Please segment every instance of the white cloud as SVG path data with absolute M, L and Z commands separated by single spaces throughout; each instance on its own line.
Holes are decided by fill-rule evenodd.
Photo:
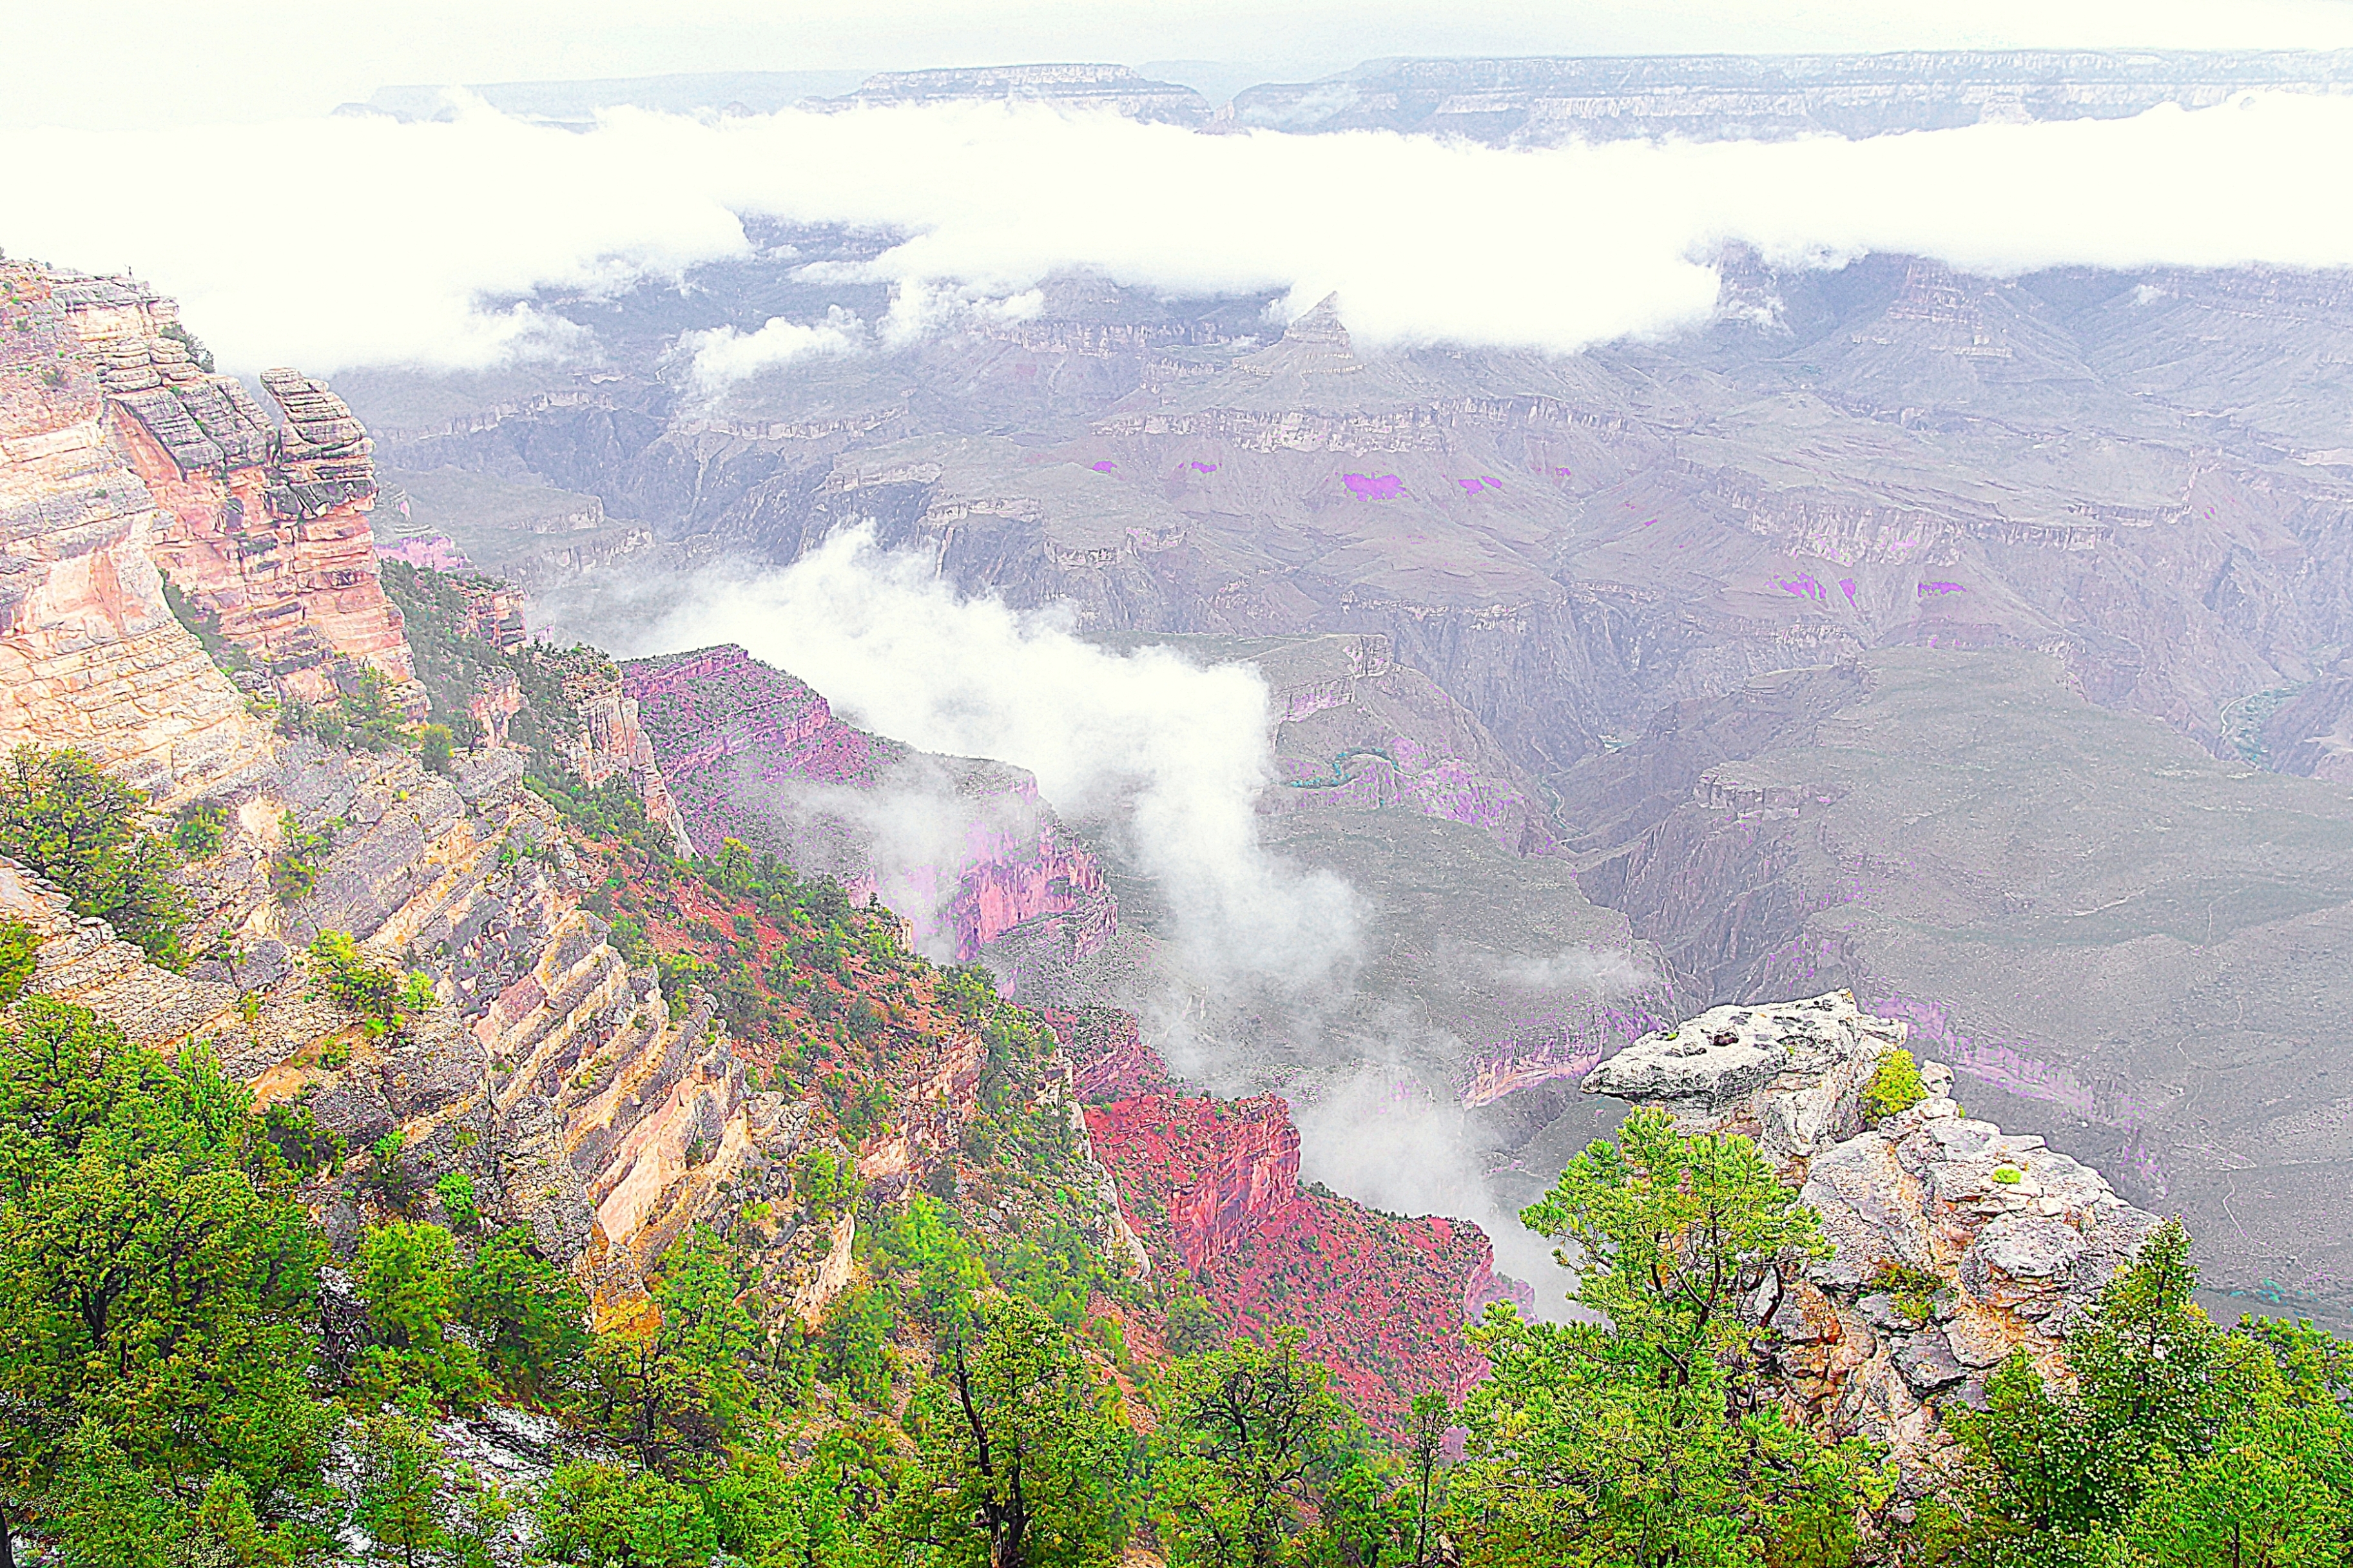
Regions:
M 772 318 L 754 332 L 744 333 L 730 326 L 682 334 L 678 348 L 691 358 L 691 375 L 699 389 L 712 393 L 765 370 L 810 357 L 854 353 L 867 345 L 865 326 L 857 317 L 836 305 L 823 321 L 804 324 L 781 317 Z
M 1587 994 L 1606 1002 L 1662 985 L 1663 980 L 1635 952 L 1627 950 L 1568 947 L 1550 955 L 1510 957 L 1492 963 L 1491 971 L 1505 983 L 1520 989 Z
M 866 270 L 900 289 L 886 337 L 939 320 L 940 301 L 1014 310 L 1047 274 L 1077 266 L 1174 293 L 1279 289 L 1301 304 L 1338 289 L 1350 325 L 1366 342 L 1442 341 L 1567 350 L 1623 335 L 1667 332 L 1706 315 L 1716 295 L 1708 257 L 1725 240 L 1748 240 L 1782 262 L 1829 262 L 1871 249 L 1911 251 L 1998 273 L 2047 265 L 2353 265 L 2353 206 L 2330 199 L 2327 173 L 2353 163 L 2353 100 L 2275 95 L 2193 113 L 2164 108 L 2129 121 L 1984 126 L 1857 141 L 1604 146 L 1514 153 L 1380 134 L 1213 136 L 1031 107 L 976 104 L 702 122 L 624 111 L 586 135 L 526 127 L 481 110 L 439 126 L 347 120 L 185 132 L 1 132 L 0 244 L 64 263 L 111 269 L 131 263 L 184 299 L 192 326 L 240 368 L 292 361 L 316 372 L 377 361 L 479 365 L 514 352 L 526 324 L 503 305 L 540 286 L 596 289 L 749 251 L 737 213 L 849 224 L 911 235 Z M 142 170 L 220 170 L 219 178 L 142 179 Z M 224 202 L 222 180 L 249 195 Z
M 1303 872 L 1260 845 L 1255 802 L 1273 778 L 1267 687 L 1249 666 L 1198 667 L 1161 647 L 1117 655 L 1080 640 L 1051 615 L 1017 612 L 994 598 L 964 599 L 919 556 L 885 554 L 864 528 L 840 532 L 794 565 L 746 582 L 739 571 L 699 584 L 680 610 L 638 643 L 638 652 L 733 642 L 810 683 L 854 723 L 930 752 L 1008 760 L 1035 772 L 1043 796 L 1060 811 L 1118 824 L 1134 860 L 1157 882 L 1185 956 L 1211 973 L 1275 974 L 1293 983 L 1329 970 L 1354 951 L 1358 920 L 1353 891 L 1335 877 Z M 934 854 L 911 840 L 893 852 L 912 865 Z M 868 826 L 892 837 L 901 831 L 871 812 Z

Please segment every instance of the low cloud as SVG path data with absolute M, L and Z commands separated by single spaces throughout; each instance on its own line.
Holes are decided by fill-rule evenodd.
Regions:
M 729 326 L 681 334 L 678 347 L 689 358 L 691 380 L 704 393 L 716 392 L 769 369 L 812 357 L 854 353 L 868 346 L 868 333 L 859 318 L 837 306 L 830 309 L 825 320 L 803 324 L 782 317 L 771 318 L 756 331 L 746 333 Z
M 920 556 L 882 552 L 867 528 L 840 532 L 796 564 L 747 581 L 738 574 L 701 583 L 654 631 L 637 639 L 646 652 L 732 641 L 812 684 L 854 723 L 926 751 L 1011 761 L 1036 773 L 1043 797 L 1062 813 L 1111 823 L 1129 859 L 1155 881 L 1185 958 L 1208 973 L 1272 976 L 1301 985 L 1344 964 L 1356 949 L 1359 919 L 1355 894 L 1339 878 L 1304 871 L 1261 845 L 1255 802 L 1273 778 L 1267 689 L 1254 669 L 1235 664 L 1203 668 L 1162 647 L 1114 654 L 1081 640 L 1054 615 L 1016 611 L 995 598 L 964 598 Z M 914 816 L 886 799 L 855 808 L 861 824 L 898 847 L 893 857 L 910 868 L 937 860 Z
M 2210 110 L 2161 108 L 2130 120 L 1988 125 L 1861 140 L 1605 145 L 1514 152 L 1379 133 L 1213 135 L 1033 106 L 969 103 L 704 121 L 617 110 L 586 134 L 531 127 L 478 108 L 444 125 L 351 119 L 170 131 L 1 131 L 0 236 L 11 249 L 90 268 L 139 268 L 185 300 L 191 325 L 240 368 L 291 361 L 320 372 L 371 362 L 480 366 L 546 342 L 512 303 L 543 288 L 597 292 L 751 252 L 739 215 L 835 223 L 904 237 L 858 274 L 894 285 L 903 304 L 884 333 L 925 331 L 939 301 L 1012 310 L 1050 274 L 1079 267 L 1171 294 L 1284 290 L 1294 310 L 1336 289 L 1352 329 L 1367 343 L 1441 342 L 1567 352 L 1601 340 L 1668 332 L 1707 317 L 1717 299 L 1710 256 L 1740 240 L 1783 264 L 1830 265 L 1869 250 L 1913 252 L 1995 275 L 2059 266 L 2353 265 L 2353 206 L 2316 197 L 2311 175 L 2353 154 L 2353 99 L 2251 94 Z M 283 225 L 254 219 L 274 199 L 296 213 L 349 192 L 371 217 L 361 243 L 287 244 Z M 774 323 L 709 346 L 720 369 L 817 342 Z M 218 178 L 147 178 L 152 170 L 249 171 L 252 198 L 223 202 Z
M 1662 978 L 1635 953 L 1625 950 L 1571 947 L 1549 955 L 1517 955 L 1492 962 L 1485 966 L 1501 983 L 1517 989 L 1551 993 L 1563 992 L 1590 995 L 1605 1002 L 1634 994 L 1662 984 Z

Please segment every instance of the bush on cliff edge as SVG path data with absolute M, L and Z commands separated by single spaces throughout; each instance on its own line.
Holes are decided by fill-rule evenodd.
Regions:
M 46 752 L 26 743 L 16 748 L 0 773 L 0 851 L 23 861 L 66 893 L 76 914 L 106 920 L 120 937 L 139 946 L 157 962 L 176 968 L 184 958 L 178 935 L 189 913 L 185 898 L 169 879 L 179 858 L 164 838 L 140 826 L 147 794 L 112 777 L 88 753 L 69 748 Z

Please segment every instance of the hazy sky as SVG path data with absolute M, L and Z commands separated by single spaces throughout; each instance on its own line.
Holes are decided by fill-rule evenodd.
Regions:
M 1243 0 L 1106 0 L 1024 5 L 1016 0 L 438 0 L 361 4 L 346 0 L 228 0 L 216 5 L 119 0 L 104 6 L 6 5 L 9 89 L 0 97 L 0 124 L 129 125 L 259 120 L 320 113 L 384 85 L 623 76 L 703 70 L 875 69 L 1048 59 L 1228 61 L 1295 79 L 1386 54 L 1736 52 L 2021 46 L 2353 47 L 2353 0 L 1970 0 L 1952 5 L 1891 5 L 1885 0 L 1514 0 L 1473 5 L 1422 0 L 1303 0 L 1282 5 Z

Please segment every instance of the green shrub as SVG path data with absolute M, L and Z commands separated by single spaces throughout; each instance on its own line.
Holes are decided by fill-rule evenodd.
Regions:
M 319 1125 L 308 1106 L 272 1105 L 261 1116 L 262 1134 L 277 1150 L 289 1167 L 303 1174 L 340 1169 L 345 1146 L 342 1134 Z
M 174 341 L 182 345 L 200 370 L 208 374 L 215 373 L 216 363 L 212 353 L 203 342 L 181 323 L 172 322 L 164 326 L 159 332 L 162 337 Z
M 895 1295 L 886 1287 L 860 1284 L 845 1292 L 835 1303 L 818 1333 L 821 1375 L 845 1396 L 870 1404 L 881 1404 L 890 1396 L 893 1360 L 888 1347 L 896 1315 Z
M 594 1568 L 702 1568 L 718 1555 L 721 1544 L 717 1529 L 694 1492 L 656 1473 L 632 1470 L 620 1465 L 577 1463 L 558 1468 L 549 1478 L 536 1503 L 540 1552 L 549 1561 Z
M 273 896 L 281 903 L 293 903 L 309 895 L 315 887 L 323 856 L 330 850 L 337 821 L 332 820 L 316 831 L 305 829 L 290 809 L 280 813 L 280 848 L 272 859 L 270 879 Z
M 444 1173 L 436 1183 L 435 1190 L 452 1226 L 458 1231 L 470 1233 L 480 1228 L 480 1217 L 471 1176 L 468 1173 L 454 1170 Z
M 215 666 L 227 675 L 253 669 L 253 659 L 246 649 L 222 634 L 219 615 L 190 600 L 165 574 L 162 579 L 163 594 L 170 612 L 196 639 Z
M 491 1373 L 512 1394 L 538 1396 L 568 1382 L 586 1352 L 589 1338 L 584 1328 L 588 1305 L 586 1296 L 569 1276 L 535 1252 L 529 1230 L 514 1226 L 490 1237 L 480 1245 L 472 1260 L 459 1274 L 457 1289 L 459 1318 L 472 1329 Z
M 456 736 L 448 726 L 438 723 L 427 723 L 418 732 L 420 762 L 427 770 L 438 773 L 448 774 L 452 771 Z
M 15 1001 L 36 971 L 40 942 L 38 934 L 26 922 L 16 920 L 0 920 L 0 1007 L 5 1007 Z
M 1915 1329 L 1925 1327 L 1934 1317 L 1937 1307 L 1950 1292 L 1950 1286 L 1937 1275 L 1891 1258 L 1881 1262 L 1870 1279 L 1871 1289 L 1889 1296 L 1895 1310 Z
M 371 1342 L 363 1356 L 358 1380 L 363 1392 L 382 1401 L 408 1387 L 427 1391 L 438 1399 L 463 1405 L 476 1404 L 489 1382 L 476 1346 L 448 1332 L 459 1307 L 459 1260 L 450 1234 L 436 1226 L 396 1221 L 365 1231 L 357 1252 L 354 1272 Z
M 1916 1061 L 1908 1050 L 1898 1048 L 1887 1052 L 1860 1096 L 1866 1115 L 1875 1121 L 1897 1115 L 1926 1099 L 1926 1089 L 1918 1070 Z
M 45 752 L 28 743 L 16 747 L 0 773 L 0 851 L 21 860 L 65 892 L 75 913 L 106 920 L 121 938 L 137 945 L 159 963 L 176 967 L 183 960 L 178 933 L 189 916 L 186 899 L 169 879 L 178 858 L 164 840 L 140 825 L 147 794 L 107 774 L 94 757 L 71 748 Z
M 172 837 L 173 847 L 186 860 L 201 859 L 216 852 L 225 840 L 227 818 L 227 808 L 214 802 L 197 802 L 180 812 Z
M 2022 1179 L 2023 1173 L 2016 1167 L 2005 1164 L 1998 1166 L 1991 1173 L 1991 1179 L 1998 1184 L 2018 1184 Z
M 435 996 L 429 981 L 418 972 L 401 975 L 364 959 L 348 932 L 322 929 L 307 949 L 311 971 L 322 994 L 358 1016 L 370 1038 L 408 1039 L 416 1020 L 434 1004 Z

